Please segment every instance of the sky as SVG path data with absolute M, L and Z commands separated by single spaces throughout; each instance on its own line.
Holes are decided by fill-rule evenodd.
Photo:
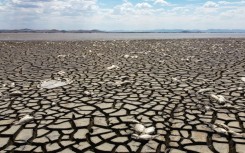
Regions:
M 26 28 L 33 29 L 48 29 L 71 30 L 85 29 L 89 30 L 93 29 L 106 30 L 143 30 L 166 29 L 245 29 L 245 0 L 174 0 L 0 0 L 0 29 L 22 29 Z

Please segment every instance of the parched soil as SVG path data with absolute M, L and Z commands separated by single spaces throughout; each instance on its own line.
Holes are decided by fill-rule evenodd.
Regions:
M 242 79 L 245 75 L 245 39 L 182 39 L 178 40 L 136 40 L 96 41 L 69 41 L 65 42 L 35 41 L 0 41 L 0 152 L 103 152 L 169 152 L 174 153 L 189 152 L 201 152 L 206 153 L 213 152 L 232 153 L 245 153 L 245 83 Z M 136 120 L 146 127 L 155 127 L 154 135 L 158 135 L 151 140 L 143 140 L 132 137 Z M 40 88 L 40 83 L 45 79 L 61 79 L 68 78 L 73 81 L 67 85 L 50 89 Z M 22 124 L 17 124 L 27 113 L 34 119 Z M 223 96 L 227 101 L 221 102 L 210 97 L 211 94 Z M 21 94 L 12 94 L 17 90 Z M 208 89 L 202 93 L 200 89 Z M 218 124 L 223 126 L 217 127 Z

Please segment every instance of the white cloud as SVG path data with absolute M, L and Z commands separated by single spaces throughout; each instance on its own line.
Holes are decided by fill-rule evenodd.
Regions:
M 155 0 L 154 4 L 160 4 L 165 5 L 169 5 L 169 3 L 164 0 Z
M 127 1 L 124 1 L 124 3 L 120 5 L 115 6 L 113 9 L 113 13 L 116 14 L 130 14 L 134 12 L 133 4 Z
M 231 2 L 225 1 L 219 1 L 218 4 L 225 5 L 231 4 Z
M 218 4 L 212 1 L 207 1 L 203 6 L 206 8 L 217 8 L 218 6 Z
M 141 9 L 148 9 L 153 7 L 149 4 L 145 2 L 141 3 L 136 4 L 136 6 L 134 7 Z

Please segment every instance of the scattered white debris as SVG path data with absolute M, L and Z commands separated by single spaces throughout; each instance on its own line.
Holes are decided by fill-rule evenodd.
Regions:
M 107 70 L 117 69 L 115 70 L 119 69 L 119 66 L 115 65 L 114 65 L 107 67 Z
M 132 56 L 130 57 L 132 58 L 138 58 L 138 55 L 134 55 Z
M 29 115 L 28 113 L 27 115 L 26 115 L 18 121 L 15 123 L 13 124 L 18 125 L 22 125 L 31 121 L 35 118 L 34 117 Z
M 10 81 L 4 83 L 3 82 L 2 87 L 7 87 L 14 88 L 15 87 L 15 83 L 13 82 L 8 82 Z
M 66 78 L 62 80 L 57 80 L 49 79 L 42 81 L 38 86 L 39 88 L 43 88 L 50 89 L 63 86 L 70 84 L 74 81 L 68 78 Z

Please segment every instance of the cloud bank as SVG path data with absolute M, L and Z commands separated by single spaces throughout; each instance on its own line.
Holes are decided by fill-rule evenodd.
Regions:
M 184 0 L 182 3 L 173 3 L 169 0 L 144 0 L 140 1 L 130 0 L 118 1 L 113 3 L 107 0 L 0 0 L 0 29 L 19 29 L 23 28 L 42 29 L 63 29 L 67 30 L 74 29 L 90 29 L 113 30 L 132 30 L 165 29 L 175 29 L 179 28 L 184 29 L 206 29 L 213 28 L 242 29 L 245 27 L 245 0 L 229 1 L 201 1 L 197 2 Z

